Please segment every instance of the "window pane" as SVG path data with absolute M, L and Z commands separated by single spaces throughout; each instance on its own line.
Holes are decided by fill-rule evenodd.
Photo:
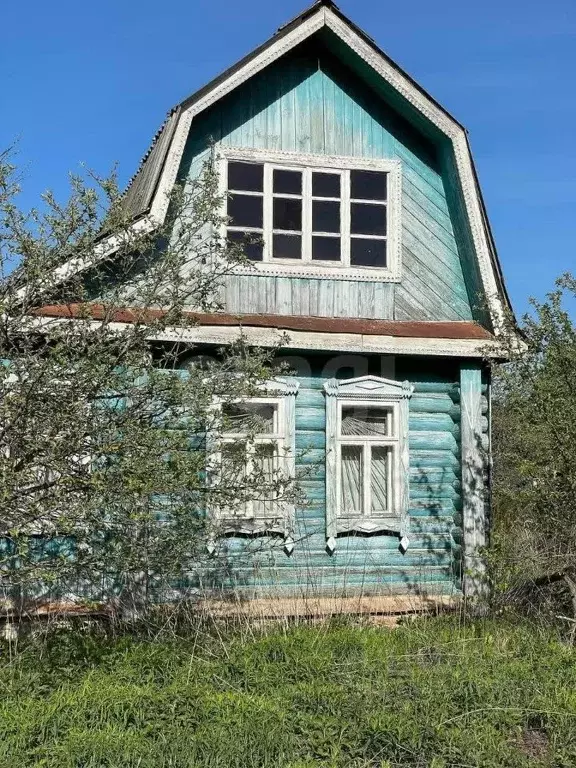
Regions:
M 365 171 L 351 171 L 351 199 L 378 200 L 387 200 L 387 175 L 385 172 Z
M 362 510 L 362 500 L 363 496 L 362 487 L 362 454 L 363 450 L 361 446 L 355 446 L 341 445 L 341 487 L 342 491 L 341 508 L 340 513 L 348 516 L 352 514 L 361 514 Z
M 273 205 L 273 227 L 276 229 L 299 231 L 301 230 L 302 215 L 302 201 L 296 199 L 278 198 L 274 198 Z
M 352 238 L 350 242 L 351 251 L 350 258 L 350 262 L 352 266 L 360 266 L 386 268 L 387 264 L 386 253 L 386 240 L 376 240 Z
M 292 259 L 300 259 L 302 255 L 301 248 L 301 235 L 292 235 L 274 234 L 273 239 L 273 258 Z
M 263 191 L 263 165 L 243 162 L 228 162 L 228 190 Z
M 313 196 L 326 197 L 340 197 L 340 175 L 338 174 L 314 172 L 312 178 L 312 192 Z
M 341 257 L 341 242 L 339 237 L 331 237 L 313 236 L 312 241 L 312 260 L 318 260 L 339 261 Z
M 246 467 L 247 447 L 245 443 L 238 441 L 233 443 L 223 443 L 220 448 L 221 454 L 221 465 L 220 469 L 221 475 L 221 483 L 228 484 L 233 480 L 240 486 L 245 481 L 246 473 Z
M 234 226 L 244 226 L 249 227 L 262 228 L 263 224 L 263 198 L 260 196 L 252 196 L 237 194 L 231 194 L 228 199 L 228 214 L 231 218 L 230 224 Z
M 313 232 L 329 232 L 340 233 L 340 203 L 329 201 L 315 201 L 312 202 L 313 208 Z
M 389 448 L 381 447 L 373 447 L 371 453 L 371 512 L 376 515 L 384 513 L 388 510 L 388 460 Z
M 257 489 L 257 496 L 253 502 L 254 517 L 273 517 L 274 491 L 275 445 L 268 443 L 255 446 L 254 465 L 254 482 Z
M 227 404 L 223 406 L 222 410 L 225 434 L 245 434 L 262 435 L 274 433 L 274 425 L 275 407 L 273 404 L 249 403 Z
M 351 234 L 381 235 L 382 236 L 386 235 L 386 206 L 360 203 L 351 203 Z
M 390 435 L 391 418 L 391 411 L 386 408 L 358 406 L 342 407 L 341 418 L 341 436 L 386 436 Z
M 274 169 L 273 174 L 273 189 L 274 193 L 283 193 L 300 195 L 302 192 L 302 173 L 299 171 L 295 171 Z
M 244 518 L 248 516 L 249 508 L 247 503 L 242 500 L 246 498 L 247 480 L 246 464 L 247 454 L 247 447 L 245 443 L 239 441 L 232 443 L 222 443 L 221 450 L 220 482 L 226 487 L 232 484 L 237 491 L 237 495 L 236 502 L 230 507 L 226 507 L 222 510 L 228 518 L 237 517 Z
M 255 261 L 262 261 L 263 257 L 263 249 L 262 236 L 255 233 L 249 233 L 238 231 L 228 231 L 227 237 L 230 243 L 242 246 L 244 255 L 250 260 Z

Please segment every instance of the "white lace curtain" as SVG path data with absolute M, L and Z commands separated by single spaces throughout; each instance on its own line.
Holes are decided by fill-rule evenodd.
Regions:
M 342 512 L 345 516 L 376 515 L 384 513 L 388 506 L 388 454 L 391 448 L 361 442 L 361 437 L 382 437 L 389 434 L 391 415 L 388 409 L 380 408 L 363 409 L 355 407 L 342 408 L 341 433 L 343 437 L 359 437 L 358 444 L 351 445 L 343 443 L 341 447 L 341 470 Z M 365 509 L 365 479 L 364 462 L 369 462 L 368 476 L 370 485 L 369 491 L 370 509 Z

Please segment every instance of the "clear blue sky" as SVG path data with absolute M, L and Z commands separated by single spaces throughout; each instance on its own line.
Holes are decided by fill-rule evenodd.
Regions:
M 525 311 L 529 295 L 543 296 L 558 274 L 576 265 L 576 0 L 485 0 L 479 4 L 456 0 L 407 0 L 340 0 L 341 9 L 369 33 L 388 54 L 400 64 L 468 128 L 508 286 L 517 311 Z M 81 161 L 103 174 L 118 160 L 122 182 L 128 180 L 168 109 L 267 38 L 279 26 L 303 9 L 304 0 L 137 0 L 102 0 L 95 2 L 28 0 L 6 0 L 2 8 L 0 149 L 19 139 L 19 162 L 26 174 L 25 206 L 36 204 L 40 193 L 48 187 L 64 195 L 67 170 L 78 170 Z

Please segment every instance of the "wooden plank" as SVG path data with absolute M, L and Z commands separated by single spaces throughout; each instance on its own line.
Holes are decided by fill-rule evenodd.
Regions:
M 426 261 L 421 254 L 413 251 L 407 247 L 403 247 L 403 267 L 404 277 L 403 286 L 407 293 L 414 293 L 414 287 L 418 286 L 419 291 L 438 307 L 438 316 L 442 315 L 442 319 L 472 320 L 472 312 L 465 293 L 463 283 L 458 284 L 456 280 L 452 281 L 452 276 L 448 271 L 439 276 L 438 262 Z
M 407 174 L 403 174 L 402 194 L 411 201 L 413 209 L 422 211 L 426 216 L 431 218 L 436 222 L 438 226 L 443 228 L 446 234 L 450 238 L 451 243 L 455 243 L 455 239 L 452 222 L 444 199 L 435 195 L 433 200 L 423 192 L 419 185 L 414 183 L 414 177 Z M 444 205 L 440 206 L 437 204 L 439 199 L 443 201 Z
M 437 467 L 456 468 L 460 471 L 460 463 L 459 456 L 450 450 L 432 450 L 426 449 L 422 450 L 412 449 L 410 453 L 410 466 L 416 470 L 422 467 L 431 468 Z
M 266 83 L 267 99 L 267 129 L 266 148 L 274 150 L 281 149 L 281 107 L 279 97 L 279 88 L 277 68 L 261 72 L 260 76 L 264 78 Z
M 268 97 L 266 81 L 264 77 L 256 77 L 251 80 L 251 98 L 253 102 L 252 106 L 253 136 L 253 146 L 256 148 L 266 148 L 268 140 L 268 124 L 267 117 Z
M 345 128 L 343 136 L 343 155 L 350 156 L 354 155 L 354 140 L 353 125 L 355 106 L 354 100 L 350 97 L 349 92 L 345 91 L 343 94 L 343 108 L 342 115 L 344 128 Z
M 410 406 L 410 411 L 414 413 L 446 413 L 450 415 L 452 419 L 460 421 L 460 409 L 447 394 L 425 393 L 427 394 L 418 393 L 414 393 L 411 399 Z
M 353 145 L 353 150 L 352 154 L 357 157 L 362 157 L 367 154 L 365 149 L 366 145 L 363 129 L 363 120 L 364 112 L 361 106 L 356 99 L 353 100 L 352 115 L 352 125 L 351 125 Z
M 439 173 L 426 162 L 421 159 L 398 139 L 395 146 L 396 154 L 402 161 L 410 166 L 420 178 L 425 179 L 428 185 L 438 193 L 441 197 L 445 197 L 445 192 L 442 177 Z
M 347 128 L 345 121 L 345 108 L 344 106 L 345 94 L 342 89 L 338 84 L 334 83 L 333 94 L 333 102 L 330 106 L 330 117 L 334 122 L 333 130 L 332 134 L 333 138 L 333 147 L 329 150 L 336 155 L 344 155 L 346 146 L 345 135 Z
M 437 181 L 440 178 L 435 171 L 429 171 L 423 174 L 421 170 L 415 170 L 405 156 L 399 156 L 402 161 L 403 177 L 403 181 L 406 180 L 409 190 L 417 190 L 419 195 L 427 200 L 434 211 L 439 211 L 445 220 L 449 220 L 452 231 L 454 231 L 454 227 L 443 184 L 438 185 Z M 424 209 L 429 206 L 423 205 Z
M 431 289 L 423 274 L 419 275 L 413 270 L 410 255 L 404 247 L 403 252 L 403 282 L 396 287 L 395 308 L 395 320 L 404 319 L 408 320 L 413 319 L 434 320 L 438 321 L 445 320 L 458 321 L 462 319 L 450 304 L 450 297 L 441 297 Z M 403 315 L 405 304 L 408 308 L 408 316 Z
M 458 256 L 436 242 L 436 247 L 432 250 L 430 242 L 425 242 L 418 237 L 417 228 L 410 229 L 409 214 L 405 217 L 402 233 L 403 249 L 408 251 L 421 262 L 424 268 L 432 271 L 435 277 L 444 283 L 444 291 L 448 291 L 456 296 L 467 307 L 471 306 L 469 300 L 462 269 Z
M 299 63 L 302 73 L 302 79 L 295 91 L 295 99 L 294 103 L 295 113 L 296 141 L 296 145 L 299 151 L 303 153 L 310 153 L 312 150 L 311 129 L 310 112 L 310 78 L 314 71 L 310 62 L 304 62 L 299 58 Z
M 293 86 L 296 73 L 295 69 L 296 65 L 294 61 L 289 59 L 278 75 L 278 81 L 281 86 L 281 93 L 279 97 L 280 102 L 281 122 L 281 146 L 284 151 L 294 151 L 297 149 L 296 138 L 297 130 L 295 122 L 295 91 Z
M 470 597 L 477 597 L 486 593 L 485 568 L 481 551 L 486 543 L 487 508 L 486 456 L 482 447 L 484 427 L 483 423 L 481 398 L 482 384 L 482 372 L 479 364 L 469 363 L 461 366 L 461 423 L 462 427 L 461 446 L 463 497 L 464 568 L 464 593 Z
M 286 556 L 279 539 L 278 546 L 264 550 L 258 548 L 252 553 L 250 563 L 246 562 L 244 555 L 241 551 L 227 554 L 231 565 L 263 569 L 300 569 L 305 568 L 324 569 L 326 573 L 340 568 L 345 565 L 354 568 L 359 572 L 368 570 L 372 572 L 378 569 L 404 567 L 449 567 L 452 553 L 446 547 L 446 542 L 435 548 L 428 545 L 421 548 L 414 546 L 412 541 L 408 551 L 404 553 L 400 550 L 398 536 L 381 536 L 378 548 L 365 546 L 365 542 L 373 542 L 375 539 L 359 539 L 355 537 L 342 537 L 338 539 L 339 546 L 332 555 L 327 556 L 323 542 L 318 539 L 311 548 L 309 539 L 298 541 L 290 557 Z
M 297 432 L 296 439 L 296 450 L 305 451 L 325 448 L 325 436 L 323 432 L 317 431 L 304 430 L 300 428 Z
M 276 598 L 261 598 L 248 601 L 243 600 L 238 596 L 229 600 L 207 599 L 198 604 L 199 610 L 210 616 L 240 616 L 253 619 L 295 617 L 323 617 L 343 614 L 350 615 L 390 614 L 435 613 L 457 606 L 460 599 L 457 595 L 414 595 L 388 596 L 320 597 L 296 595 L 292 597 Z
M 311 76 L 308 81 L 309 87 L 309 95 L 308 108 L 310 116 L 311 146 L 311 152 L 316 153 L 322 153 L 325 151 L 324 138 L 324 120 L 323 97 L 323 75 L 320 70 L 316 70 Z
M 426 263 L 430 262 L 435 266 L 438 276 L 442 277 L 445 273 L 451 281 L 457 281 L 459 287 L 463 288 L 462 296 L 467 297 L 463 271 L 455 241 L 453 249 L 449 247 L 434 235 L 434 226 L 428 227 L 430 220 L 416 217 L 408 206 L 404 206 L 402 215 L 403 235 L 403 244 L 416 254 L 421 254 L 422 258 Z

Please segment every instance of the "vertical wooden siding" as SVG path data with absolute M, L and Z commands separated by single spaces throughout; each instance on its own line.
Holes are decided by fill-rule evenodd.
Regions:
M 415 390 L 410 402 L 410 547 L 404 555 L 399 551 L 397 537 L 390 535 L 340 537 L 334 555 L 326 553 L 325 502 L 325 400 L 322 388 L 326 377 L 321 366 L 316 366 L 312 376 L 299 376 L 300 387 L 296 399 L 296 426 L 297 468 L 309 503 L 296 511 L 295 548 L 290 558 L 282 551 L 282 540 L 229 538 L 224 543 L 228 562 L 224 573 L 213 574 L 212 584 L 220 589 L 236 589 L 250 597 L 285 594 L 313 597 L 319 594 L 366 594 L 401 593 L 425 590 L 431 594 L 452 593 L 460 589 L 462 529 L 461 469 L 460 454 L 460 413 L 458 372 L 444 376 L 427 375 L 419 364 L 399 371 L 399 379 L 408 374 Z
M 402 162 L 403 186 L 402 213 L 402 259 L 403 277 L 400 284 L 391 284 L 250 276 L 229 276 L 224 289 L 225 304 L 229 311 L 275 312 L 324 316 L 345 316 L 390 319 L 469 320 L 472 316 L 470 297 L 463 271 L 443 179 L 434 148 L 326 52 L 302 48 L 253 78 L 201 116 L 193 123 L 181 169 L 181 178 L 193 178 L 199 173 L 211 138 L 220 146 L 227 146 L 294 151 L 373 158 L 399 158 Z

